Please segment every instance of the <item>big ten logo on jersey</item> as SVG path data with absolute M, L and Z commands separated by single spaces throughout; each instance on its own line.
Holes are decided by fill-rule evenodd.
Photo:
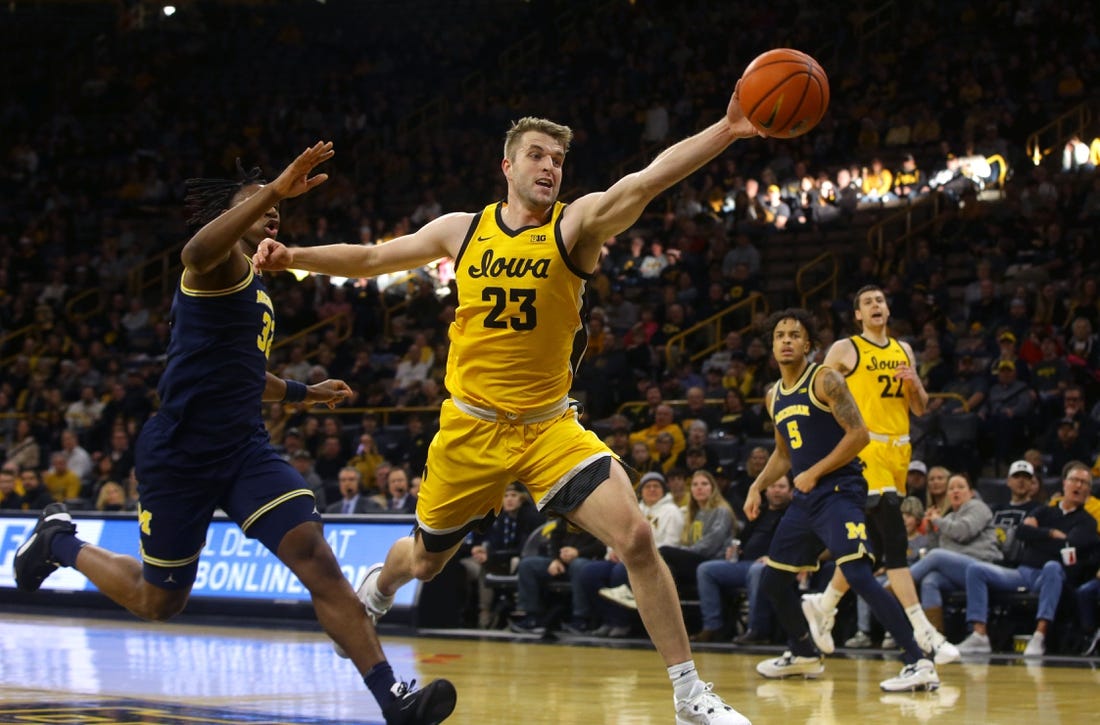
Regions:
M 262 325 L 261 330 L 257 337 L 257 348 L 264 353 L 266 359 L 269 357 L 274 335 L 274 317 L 273 304 L 270 298 L 264 290 L 256 290 L 256 303 L 266 307 L 262 316 Z
M 548 239 L 548 235 L 544 233 L 531 233 L 530 236 L 530 242 L 534 244 L 541 244 L 546 243 Z
M 866 528 L 866 524 L 864 523 L 845 522 L 847 537 L 850 540 L 867 540 Z

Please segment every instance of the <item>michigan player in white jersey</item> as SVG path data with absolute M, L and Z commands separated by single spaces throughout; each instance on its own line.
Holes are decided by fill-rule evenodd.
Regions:
M 824 364 L 843 373 L 870 432 L 870 443 L 859 453 L 866 466 L 864 474 L 868 484 L 867 519 L 891 588 L 905 610 L 921 648 L 934 655 L 937 665 L 959 660 L 959 653 L 922 610 L 906 557 L 908 540 L 899 506 L 906 493 L 906 480 L 911 450 L 909 435 L 909 414 L 923 415 L 929 398 L 916 371 L 913 352 L 909 344 L 888 336 L 889 308 L 882 288 L 871 285 L 859 289 L 854 300 L 855 318 L 862 326 L 862 333 L 836 341 L 828 351 Z M 803 596 L 803 609 L 816 644 L 825 654 L 833 651 L 832 627 L 837 603 L 849 587 L 839 566 L 824 593 Z M 937 619 L 942 629 L 942 611 Z
M 572 130 L 549 120 L 528 117 L 514 123 L 506 135 L 501 169 L 507 181 L 508 197 L 475 213 L 448 213 L 415 232 L 376 246 L 336 245 L 291 249 L 273 241 L 263 241 L 253 260 L 263 270 L 299 269 L 348 277 L 366 277 L 418 267 L 444 256 L 454 258 L 459 302 L 451 329 L 446 385 L 452 397 L 442 405 L 439 431 L 430 446 L 417 507 L 417 525 L 412 536 L 396 541 L 383 564 L 372 569 L 360 587 L 361 597 L 375 617 L 386 613 L 398 588 L 414 578 L 429 580 L 443 568 L 469 531 L 492 520 L 510 481 L 523 481 L 542 511 L 563 516 L 613 547 L 626 566 L 641 616 L 673 682 L 677 723 L 748 723 L 747 719 L 727 705 L 697 676 L 673 580 L 654 545 L 652 527 L 642 518 L 627 472 L 597 435 L 583 428 L 567 399 L 585 334 L 580 314 L 584 286 L 597 267 L 605 240 L 628 229 L 657 195 L 712 160 L 737 139 L 758 135 L 739 107 L 735 90 L 722 121 L 668 148 L 642 171 L 627 175 L 605 191 L 588 194 L 568 205 L 557 201 Z

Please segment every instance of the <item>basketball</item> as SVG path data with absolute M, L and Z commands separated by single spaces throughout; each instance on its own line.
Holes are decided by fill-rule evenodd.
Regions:
M 768 51 L 755 58 L 744 71 L 740 82 L 739 103 L 745 115 L 758 130 L 770 137 L 792 138 L 807 133 L 820 121 L 828 107 L 830 95 L 828 79 L 824 70 L 814 58 L 798 50 L 780 48 Z

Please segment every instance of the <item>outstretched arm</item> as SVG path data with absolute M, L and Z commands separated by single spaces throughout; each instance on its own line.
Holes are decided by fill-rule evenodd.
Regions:
M 188 241 L 181 252 L 181 260 L 187 270 L 193 274 L 204 275 L 227 260 L 234 247 L 250 227 L 281 200 L 301 195 L 327 180 L 328 175 L 323 173 L 310 177 L 310 172 L 319 164 L 331 158 L 334 154 L 331 142 L 318 142 L 303 152 L 273 181 L 265 185 L 243 202 L 232 207 L 204 226 Z
M 737 139 L 760 135 L 746 118 L 738 102 L 738 95 L 736 87 L 724 118 L 695 135 L 683 140 L 664 150 L 645 169 L 625 176 L 605 191 L 587 195 L 573 203 L 563 218 L 563 228 L 566 240 L 572 240 L 576 259 L 587 268 L 594 267 L 601 246 L 608 238 L 627 229 L 639 218 L 646 207 L 658 194 L 672 186 L 716 157 Z
M 263 271 L 280 271 L 288 269 L 299 269 L 322 274 L 358 278 L 369 277 L 416 268 L 443 257 L 456 257 L 473 218 L 470 213 L 451 213 L 433 220 L 412 234 L 396 238 L 374 246 L 339 244 L 314 247 L 288 247 L 269 238 L 261 242 L 252 260 L 256 268 Z

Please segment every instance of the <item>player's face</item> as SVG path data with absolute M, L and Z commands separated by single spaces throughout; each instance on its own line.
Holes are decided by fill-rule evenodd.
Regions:
M 801 364 L 810 351 L 811 345 L 802 323 L 792 318 L 779 320 L 773 334 L 773 353 L 779 365 L 794 365 Z
M 511 190 L 517 194 L 521 200 L 535 208 L 552 206 L 557 199 L 560 189 L 565 152 L 561 144 L 548 135 L 533 131 L 524 134 L 517 148 L 513 159 L 506 158 L 503 162 L 503 168 Z
M 280 227 L 280 216 L 277 204 L 268 210 L 246 230 L 242 238 L 246 251 L 250 254 L 254 253 L 260 242 L 265 238 L 276 238 Z M 233 199 L 232 205 L 236 206 L 254 195 L 263 186 L 259 185 L 245 186 Z
M 881 329 L 885 327 L 889 318 L 889 309 L 883 292 L 878 290 L 872 290 L 861 294 L 859 301 L 859 305 L 856 311 L 856 319 L 866 328 Z

